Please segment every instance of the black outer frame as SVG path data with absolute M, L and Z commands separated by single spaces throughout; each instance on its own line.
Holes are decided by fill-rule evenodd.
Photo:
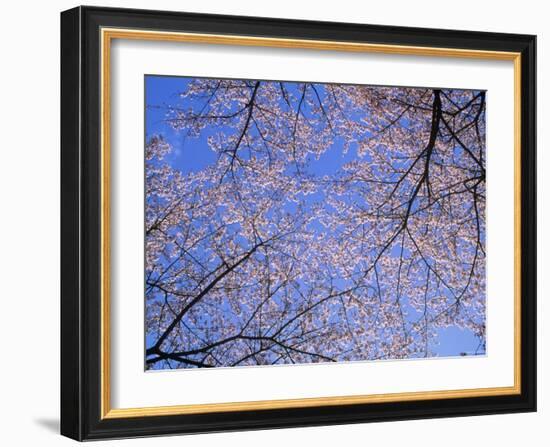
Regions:
M 525 35 L 291 20 L 91 7 L 78 7 L 61 13 L 61 434 L 77 440 L 97 439 L 306 426 L 536 411 L 536 58 L 536 36 Z M 100 354 L 100 208 L 101 197 L 100 182 L 100 27 L 107 27 L 320 40 L 517 52 L 521 53 L 521 374 L 521 394 L 516 395 L 304 408 L 131 418 L 101 419 Z

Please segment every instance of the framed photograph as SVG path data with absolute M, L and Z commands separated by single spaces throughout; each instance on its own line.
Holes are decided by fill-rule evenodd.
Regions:
M 536 411 L 536 321 L 535 36 L 88 7 L 80 7 L 61 13 L 61 214 L 62 226 L 61 433 L 78 440 Z

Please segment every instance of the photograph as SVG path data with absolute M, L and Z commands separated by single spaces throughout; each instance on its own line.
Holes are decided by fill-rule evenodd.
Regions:
M 486 351 L 485 227 L 485 119 L 487 99 L 486 91 L 240 79 L 222 79 L 145 75 L 145 246 L 146 366 L 147 370 L 407 359 L 484 355 Z

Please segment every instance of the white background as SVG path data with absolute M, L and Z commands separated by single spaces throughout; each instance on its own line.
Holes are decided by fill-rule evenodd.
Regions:
M 0 119 L 3 140 L 1 168 L 2 216 L 0 220 L 2 240 L 2 277 L 0 327 L 4 361 L 0 369 L 0 437 L 5 445 L 69 445 L 71 441 L 57 436 L 59 405 L 59 63 L 59 11 L 77 5 L 69 1 L 41 2 L 5 2 L 2 12 L 3 22 L 1 30 L 2 70 L 0 74 Z M 544 147 L 548 134 L 544 125 L 550 121 L 548 106 L 550 97 L 544 81 L 550 57 L 544 38 L 550 35 L 543 1 L 485 2 L 463 0 L 459 2 L 423 1 L 361 2 L 354 0 L 303 2 L 281 0 L 266 2 L 240 0 L 187 2 L 179 1 L 103 1 L 91 4 L 233 14 L 372 23 L 379 24 L 481 30 L 538 34 L 538 73 L 539 85 L 538 106 L 539 186 L 539 413 L 533 414 L 507 415 L 360 425 L 221 434 L 118 441 L 109 445 L 179 445 L 183 442 L 196 442 L 204 446 L 299 445 L 303 443 L 325 446 L 345 443 L 383 445 L 461 446 L 468 445 L 546 445 L 549 437 L 550 409 L 550 393 L 545 381 L 548 370 L 547 346 L 550 339 L 550 326 L 541 324 L 548 308 L 543 301 L 549 290 L 550 283 L 543 278 L 549 267 L 550 238 L 542 231 L 550 223 L 549 206 L 543 203 L 550 195 L 550 177 L 541 175 L 550 169 L 550 158 Z
M 112 407 L 121 408 L 262 400 L 483 388 L 513 386 L 514 222 L 514 148 L 513 141 L 514 93 L 513 62 L 350 53 L 253 47 L 215 46 L 167 42 L 115 41 L 111 49 L 112 183 L 112 319 Z M 143 372 L 144 309 L 143 304 L 143 245 L 135 242 L 144 240 L 143 213 L 143 134 L 144 74 L 157 74 L 263 79 L 267 78 L 324 82 L 367 83 L 377 85 L 414 85 L 486 89 L 488 98 L 487 131 L 488 138 L 487 293 L 488 356 L 462 357 L 400 361 L 331 363 L 254 368 L 247 367 Z

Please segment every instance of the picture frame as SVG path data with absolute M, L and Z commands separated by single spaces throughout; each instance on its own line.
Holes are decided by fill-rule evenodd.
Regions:
M 536 36 L 526 35 L 291 20 L 92 7 L 81 7 L 61 12 L 61 434 L 80 441 L 98 439 L 322 425 L 536 411 L 536 40 Z M 508 386 L 410 391 L 406 392 L 358 394 L 216 402 L 200 404 L 166 404 L 121 408 L 112 406 L 113 387 L 111 339 L 116 321 L 112 315 L 111 287 L 118 280 L 111 268 L 111 221 L 119 202 L 111 202 L 111 144 L 118 131 L 113 125 L 111 105 L 113 86 L 110 81 L 115 65 L 112 59 L 112 43 L 123 40 L 139 42 L 199 43 L 205 50 L 210 46 L 259 48 L 266 53 L 276 48 L 291 52 L 310 50 L 330 54 L 401 56 L 439 60 L 509 61 L 513 70 L 513 81 L 508 92 L 513 101 L 513 174 L 505 180 L 514 192 L 514 197 L 504 197 L 513 207 L 513 254 L 508 261 L 513 265 L 513 286 L 510 291 L 513 307 L 512 342 L 509 347 L 513 353 L 513 384 Z

